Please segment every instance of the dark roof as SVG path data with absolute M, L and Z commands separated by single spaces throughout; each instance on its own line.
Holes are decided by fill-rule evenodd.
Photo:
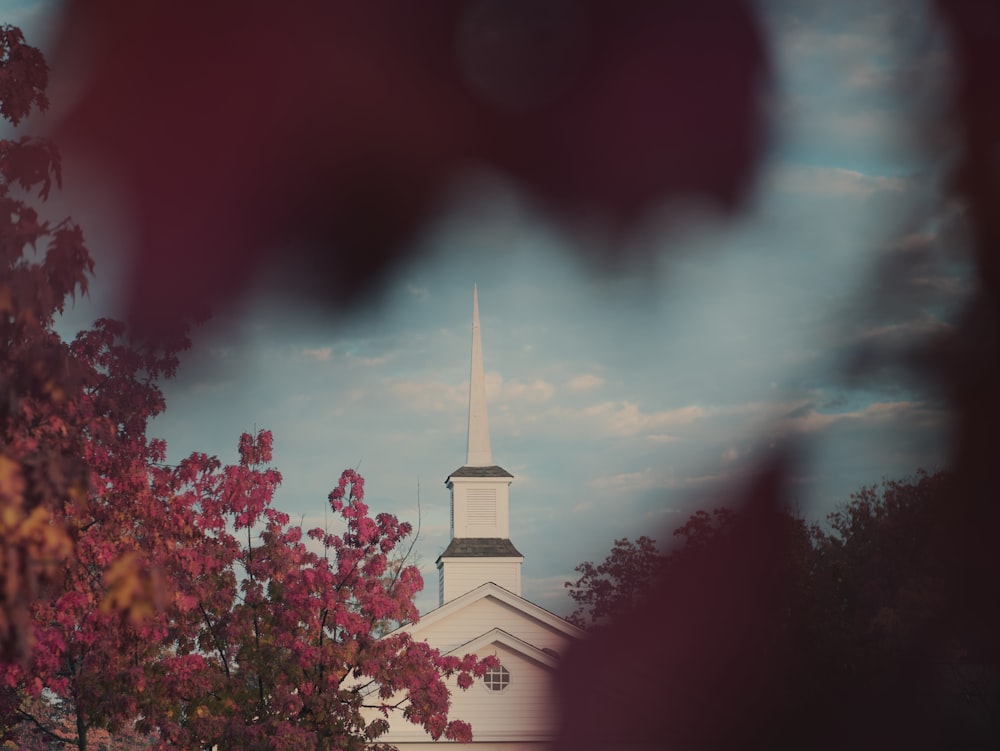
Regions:
M 523 557 L 521 553 L 515 548 L 509 539 L 499 538 L 454 538 L 439 558 L 448 557 Z
M 463 466 L 451 473 L 448 477 L 508 477 L 513 478 L 512 474 L 497 465 L 480 467 Z

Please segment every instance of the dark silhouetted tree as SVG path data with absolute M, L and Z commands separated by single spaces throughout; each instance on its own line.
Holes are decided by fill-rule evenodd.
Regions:
M 684 525 L 674 531 L 674 535 L 683 541 L 669 556 L 658 551 L 655 539 L 643 535 L 633 542 L 625 538 L 616 540 L 607 558 L 598 565 L 588 561 L 574 568 L 581 576 L 574 582 L 566 582 L 565 586 L 577 607 L 567 619 L 576 625 L 583 627 L 601 622 L 613 616 L 626 612 L 648 594 L 650 588 L 673 556 L 708 545 L 734 519 L 734 511 L 720 507 L 709 513 L 701 509 L 692 515 Z
M 663 678 L 662 696 L 676 696 L 679 708 L 672 712 L 660 704 L 634 710 L 652 729 L 636 730 L 636 742 L 671 741 L 689 748 L 725 748 L 736 737 L 786 749 L 802 743 L 813 749 L 866 748 L 996 748 L 1000 734 L 1000 666 L 996 663 L 996 625 L 962 600 L 963 564 L 948 533 L 959 487 L 952 473 L 918 471 L 914 477 L 862 488 L 828 518 L 827 526 L 808 525 L 791 514 L 758 508 L 696 513 L 673 534 L 684 541 L 668 555 L 660 555 L 648 537 L 639 546 L 620 539 L 603 565 L 582 564 L 573 600 L 614 619 L 595 632 L 588 653 L 600 649 L 608 660 L 635 660 L 625 672 L 654 671 Z M 642 665 L 643 650 L 627 632 L 668 641 L 671 646 L 658 648 L 659 660 Z M 705 720 L 718 710 L 727 721 L 706 732 Z M 602 737 L 600 718 L 580 738 Z M 707 638 L 725 652 L 725 659 L 702 648 Z M 585 726 L 592 723 L 571 709 L 569 714 Z M 744 686 L 748 696 L 738 697 L 732 687 Z M 748 713 L 734 708 L 741 702 L 754 709 Z

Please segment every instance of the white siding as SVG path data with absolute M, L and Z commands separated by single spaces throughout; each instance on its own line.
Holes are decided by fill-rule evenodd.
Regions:
M 472 727 L 474 742 L 527 741 L 542 743 L 555 734 L 556 710 L 551 684 L 552 674 L 551 670 L 499 644 L 476 653 L 481 657 L 495 654 L 510 673 L 510 684 L 503 691 L 492 691 L 479 680 L 465 692 L 452 685 L 452 705 L 449 718 L 469 722 Z M 419 727 L 398 719 L 394 723 L 391 718 L 392 726 L 389 733 L 378 740 L 391 743 L 430 741 L 429 737 Z M 518 751 L 531 747 L 518 746 Z
M 497 587 L 488 585 L 426 615 L 425 619 L 411 627 L 414 638 L 426 641 L 443 652 L 461 655 L 469 650 L 481 658 L 494 654 L 511 675 L 509 685 L 502 691 L 492 691 L 480 680 L 467 691 L 461 691 L 453 679 L 450 683 L 452 702 L 448 717 L 469 722 L 472 727 L 474 748 L 478 751 L 547 751 L 556 730 L 557 715 L 552 684 L 558 657 L 582 632 L 543 610 Z M 439 748 L 421 728 L 405 721 L 399 714 L 390 716 L 390 732 L 377 740 L 397 744 L 402 751 L 429 751 Z M 367 710 L 363 713 L 370 720 L 378 717 L 377 710 Z
M 441 563 L 439 583 L 441 587 L 440 592 L 439 604 L 443 604 L 478 587 L 487 582 L 493 582 L 518 595 L 521 590 L 521 558 L 508 558 L 504 557 L 488 558 L 461 557 L 442 559 Z
M 492 597 L 485 597 L 470 604 L 450 617 L 421 629 L 419 637 L 444 652 L 449 652 L 496 627 L 540 649 L 550 649 L 560 653 L 570 642 L 570 638 L 565 634 Z
M 453 477 L 448 481 L 452 492 L 451 507 L 451 532 L 453 538 L 509 538 L 509 489 L 511 478 Z

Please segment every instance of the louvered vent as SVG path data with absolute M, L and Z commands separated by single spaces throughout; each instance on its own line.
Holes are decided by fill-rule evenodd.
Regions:
M 467 492 L 467 521 L 470 526 L 476 526 L 495 527 L 497 515 L 496 508 L 496 488 L 470 488 Z

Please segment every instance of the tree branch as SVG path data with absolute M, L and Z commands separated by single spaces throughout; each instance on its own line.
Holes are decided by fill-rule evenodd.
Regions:
M 59 742 L 69 745 L 73 745 L 77 743 L 77 739 L 62 736 L 46 727 L 32 714 L 19 707 L 15 711 L 22 721 L 27 721 L 34 725 L 37 730 L 49 737 Z
M 223 664 L 224 669 L 227 679 L 231 679 L 231 676 L 228 663 L 228 657 L 225 649 L 215 630 L 214 626 L 209 615 L 205 609 L 203 603 L 199 601 L 198 606 L 200 611 L 212 637 Z

